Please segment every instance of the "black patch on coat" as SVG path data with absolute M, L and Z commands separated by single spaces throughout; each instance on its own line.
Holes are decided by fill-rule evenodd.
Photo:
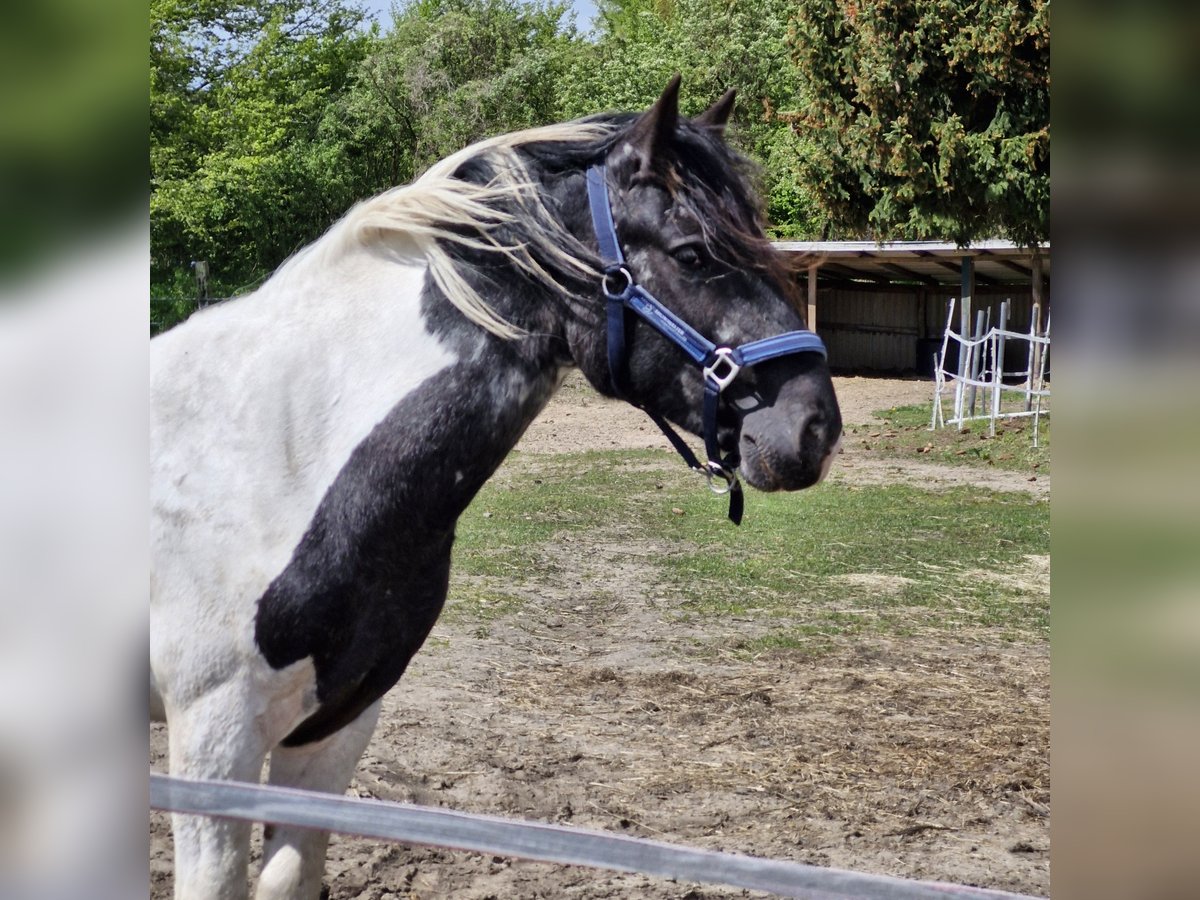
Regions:
M 277 670 L 311 656 L 315 668 L 319 709 L 282 741 L 288 747 L 321 740 L 348 724 L 398 681 L 440 614 L 446 596 L 455 523 L 478 490 L 493 473 L 553 391 L 561 354 L 550 337 L 509 342 L 482 333 L 429 287 L 424 298 L 426 325 L 459 353 L 460 361 L 440 372 L 395 406 L 356 448 L 327 491 L 288 564 L 259 599 L 254 638 L 267 661 Z M 518 286 L 508 285 L 509 296 L 521 295 Z

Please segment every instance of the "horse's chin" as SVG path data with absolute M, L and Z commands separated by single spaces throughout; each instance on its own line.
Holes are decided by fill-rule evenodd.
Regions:
M 790 454 L 781 454 L 773 451 L 770 446 L 755 440 L 752 436 L 744 435 L 740 443 L 741 463 L 739 470 L 742 480 L 752 487 L 762 492 L 795 491 L 814 486 L 826 477 L 841 446 L 841 437 L 821 458 L 807 459 Z

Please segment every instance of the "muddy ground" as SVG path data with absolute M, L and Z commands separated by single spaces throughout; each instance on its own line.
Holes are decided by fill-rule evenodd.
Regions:
M 480 626 L 444 620 L 385 702 L 381 722 L 350 790 L 353 794 L 590 827 L 710 848 L 901 876 L 958 882 L 1042 895 L 1049 893 L 1049 650 L 1045 644 L 1007 644 L 985 631 L 935 638 L 847 638 L 828 655 L 766 654 L 754 659 L 710 648 L 745 634 L 749 621 L 706 622 L 703 636 L 674 619 L 643 573 L 655 548 L 597 541 L 563 544 L 554 568 L 519 613 Z M 752 892 L 335 837 L 326 871 L 332 900 L 388 900 L 392 898 L 713 898 L 761 896 Z M 529 453 L 665 446 L 654 426 L 635 410 L 603 400 L 578 381 L 569 381 L 519 447 Z M 930 487 L 963 484 L 1048 494 L 1048 477 L 1032 483 L 1018 473 L 864 458 L 848 446 L 832 477 L 853 482 L 912 481 Z M 869 422 L 872 410 L 931 400 L 930 382 L 840 377 L 835 380 L 847 423 Z M 151 815 L 151 897 L 170 897 L 171 853 L 167 817 Z M 1035 590 L 1049 592 L 1049 559 L 1032 558 L 1021 577 Z M 155 725 L 151 734 L 152 764 L 164 768 L 165 730 Z M 870 583 L 864 590 L 889 590 L 887 583 Z M 697 653 L 697 636 L 711 649 Z

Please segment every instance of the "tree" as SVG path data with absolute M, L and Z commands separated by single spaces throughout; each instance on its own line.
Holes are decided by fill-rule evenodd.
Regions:
M 338 103 L 337 118 L 342 124 L 342 139 L 357 152 L 380 188 L 409 181 L 434 162 L 486 136 L 552 122 L 558 118 L 556 86 L 569 62 L 571 48 L 578 38 L 563 23 L 568 4 L 530 0 L 418 0 L 397 13 L 392 28 L 358 70 L 354 85 Z
M 686 80 L 684 112 L 697 113 L 731 86 L 739 92 L 730 139 L 759 165 L 770 218 L 779 237 L 949 238 L 961 242 L 1001 234 L 1026 244 L 1045 239 L 1048 214 L 1048 0 L 601 0 L 598 33 L 588 41 L 568 25 L 566 0 L 414 0 L 396 12 L 389 33 L 361 30 L 363 14 L 348 0 L 151 0 L 151 181 L 152 289 L 179 294 L 192 259 L 209 259 L 219 291 L 254 285 L 360 198 L 413 179 L 433 162 L 481 137 L 607 110 L 645 109 L 676 71 Z
M 359 29 L 363 13 L 341 0 L 257 0 L 248 4 L 222 0 L 186 4 L 175 0 L 154 0 L 151 7 L 151 186 L 152 282 L 177 281 L 191 259 L 208 258 L 225 286 L 252 283 L 271 271 L 289 254 L 324 229 L 358 194 L 352 168 L 341 164 L 341 148 L 325 138 L 323 127 L 331 99 L 341 95 L 375 38 Z
M 776 236 L 807 236 L 820 227 L 819 210 L 796 174 L 796 160 L 803 140 L 778 113 L 796 107 L 796 81 L 787 38 L 794 0 L 603 0 L 596 43 L 583 49 L 561 86 L 563 113 L 569 117 L 607 109 L 637 110 L 656 99 L 673 73 L 682 73 L 684 85 L 683 111 L 695 115 L 731 87 L 739 93 L 729 138 L 747 155 L 761 165 L 762 189 Z
M 878 239 L 950 239 L 962 244 L 981 238 L 1006 236 L 1026 246 L 1047 239 L 1049 206 L 1049 1 L 1039 0 L 799 0 L 791 42 L 797 65 L 801 103 L 791 119 L 796 132 L 807 140 L 808 152 L 797 159 L 797 178 L 811 186 L 838 236 L 872 236 Z
M 361 31 L 362 14 L 346 0 L 255 0 L 152 1 L 151 13 L 152 290 L 159 296 L 177 295 L 187 286 L 190 260 L 209 259 L 221 292 L 249 287 L 269 274 L 292 252 L 315 238 L 357 200 L 414 178 L 431 163 L 483 136 L 549 122 L 558 118 L 557 85 L 577 37 L 561 24 L 568 6 L 536 0 L 417 0 L 396 13 L 390 34 Z M 172 325 L 188 307 L 168 302 L 159 304 L 159 327 Z

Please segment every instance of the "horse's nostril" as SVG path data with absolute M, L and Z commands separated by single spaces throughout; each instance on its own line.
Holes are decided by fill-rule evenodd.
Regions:
M 807 449 L 811 450 L 822 447 L 826 432 L 827 420 L 823 415 L 813 414 L 807 421 L 801 431 L 800 438 L 800 450 Z

